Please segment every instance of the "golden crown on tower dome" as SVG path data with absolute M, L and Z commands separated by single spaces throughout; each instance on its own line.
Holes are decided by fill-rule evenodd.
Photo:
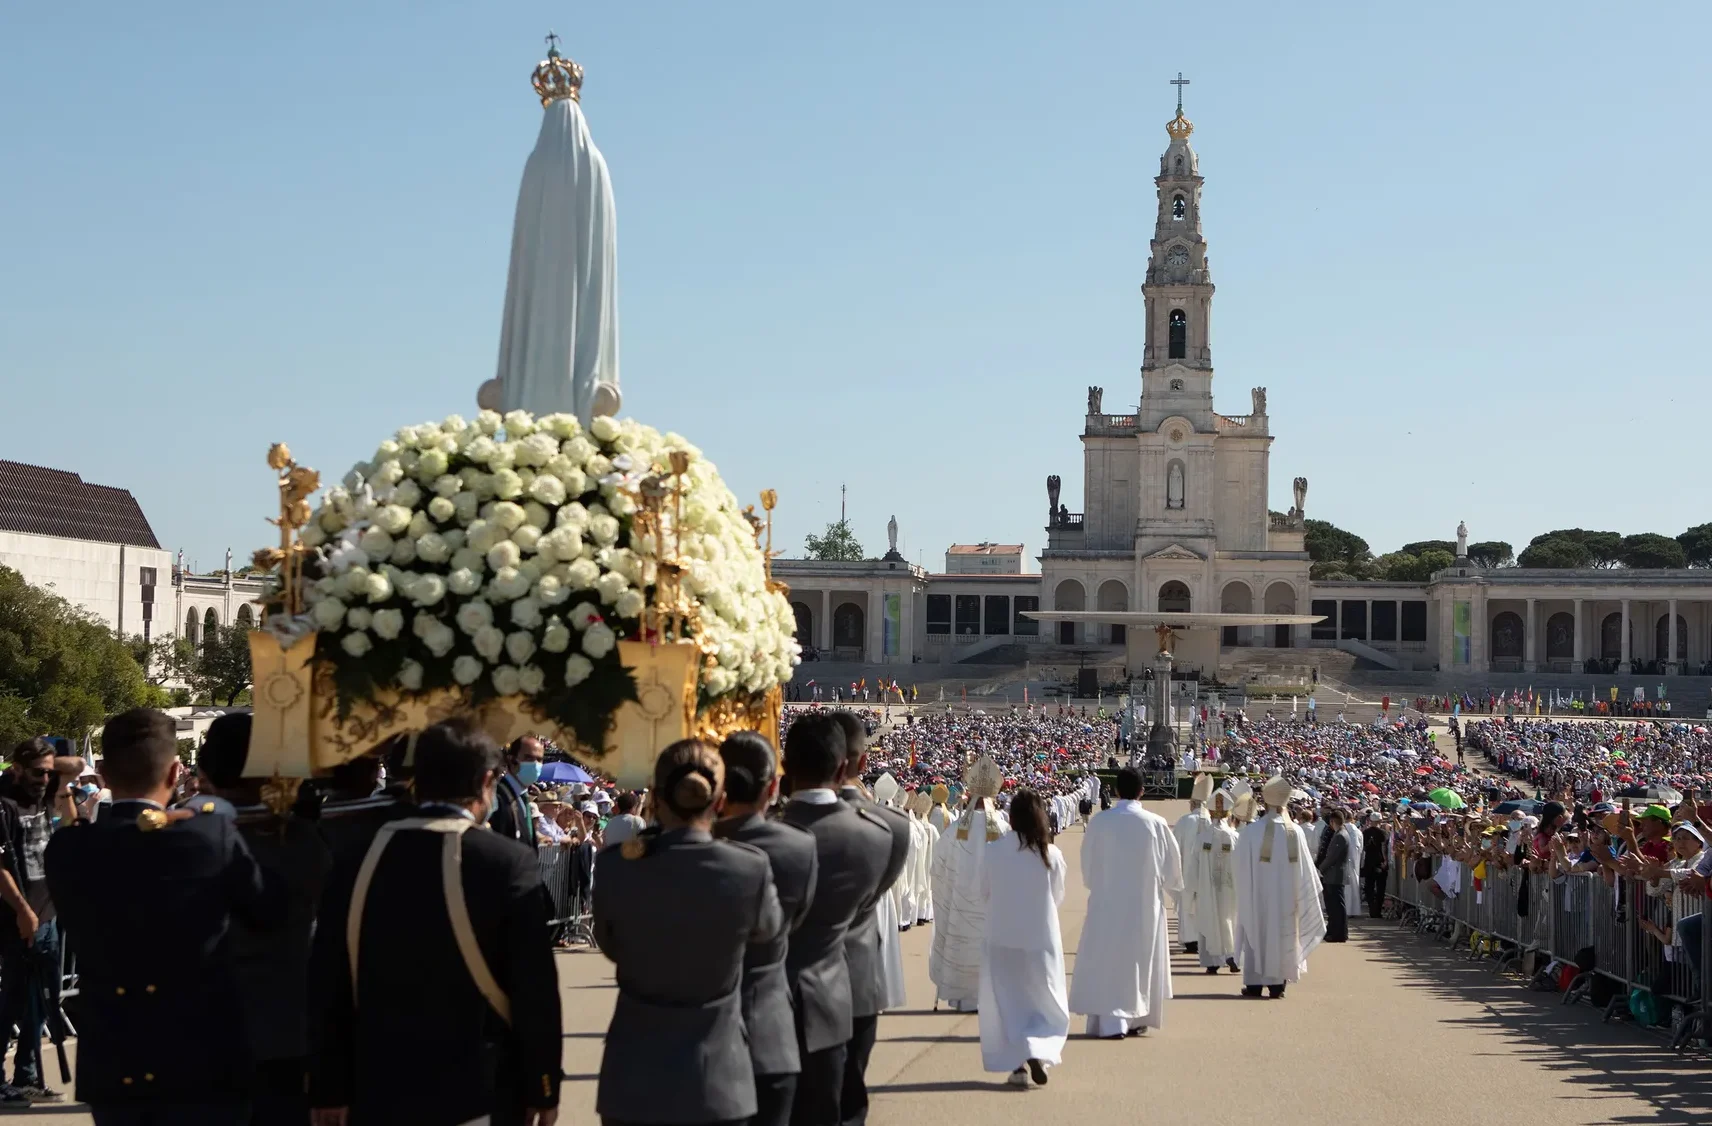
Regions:
M 568 98 L 580 102 L 580 93 L 584 78 L 584 70 L 578 63 L 561 55 L 557 49 L 558 36 L 550 32 L 546 38 L 549 48 L 546 59 L 542 60 L 535 69 L 532 76 L 532 84 L 544 107 L 556 101 Z
M 1191 135 L 1194 129 L 1193 123 L 1185 117 L 1180 107 L 1177 114 L 1166 126 L 1168 134 L 1172 140 L 1185 140 Z

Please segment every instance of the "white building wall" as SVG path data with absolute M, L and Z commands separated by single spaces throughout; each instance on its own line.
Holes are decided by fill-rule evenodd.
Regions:
M 3 531 L 0 535 L 0 564 L 19 572 L 30 584 L 47 588 L 73 604 L 86 609 L 109 626 L 129 634 L 142 633 L 143 609 L 140 568 L 153 567 L 156 573 L 152 637 L 172 628 L 171 553 L 165 550 Z

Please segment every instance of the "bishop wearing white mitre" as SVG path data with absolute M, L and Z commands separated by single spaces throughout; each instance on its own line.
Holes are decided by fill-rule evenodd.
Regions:
M 1087 1016 L 1088 1034 L 1113 1040 L 1162 1026 L 1164 1002 L 1172 996 L 1169 943 L 1165 905 L 1167 896 L 1182 889 L 1181 856 L 1170 824 L 1141 805 L 1141 776 L 1133 768 L 1119 770 L 1115 783 L 1118 800 L 1088 821 L 1081 850 L 1082 877 L 1090 895 L 1070 989 L 1070 1011 Z
M 1199 963 L 1210 974 L 1217 974 L 1222 966 L 1237 970 L 1235 856 L 1238 834 L 1227 819 L 1236 802 L 1229 790 L 1220 789 L 1212 793 L 1208 802 L 1208 820 L 1201 825 L 1183 854 L 1184 890 L 1182 898 L 1184 910 L 1179 917 L 1180 937 L 1195 942 Z
M 928 965 L 929 978 L 936 985 L 936 1003 L 942 999 L 961 1012 L 977 1010 L 987 909 L 981 881 L 985 845 L 1009 831 L 1009 824 L 992 802 L 1003 786 L 1002 771 L 992 758 L 984 754 L 969 767 L 965 777 L 968 805 L 935 847 L 931 878 L 934 915 L 934 935 Z
M 1325 935 L 1321 882 L 1303 832 L 1284 811 L 1291 794 L 1291 784 L 1276 776 L 1263 787 L 1264 814 L 1240 832 L 1236 854 L 1239 958 L 1244 980 L 1243 996 L 1260 997 L 1264 986 L 1273 998 L 1283 997 L 1288 983 L 1299 980 L 1306 971 L 1307 958 Z
M 912 797 L 908 807 L 911 820 L 911 845 L 906 864 L 908 891 L 904 907 L 903 924 L 907 926 L 930 923 L 934 917 L 931 890 L 931 869 L 935 847 L 940 834 L 927 819 L 933 804 L 927 792 L 918 790 Z

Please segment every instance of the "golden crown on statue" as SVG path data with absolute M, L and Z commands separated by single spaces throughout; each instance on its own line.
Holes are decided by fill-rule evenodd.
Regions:
M 683 552 L 685 482 L 690 479 L 690 453 L 672 449 L 646 477 L 638 473 L 631 486 L 633 543 L 642 544 L 636 588 L 647 598 L 632 637 L 618 636 L 615 653 L 636 691 L 611 711 L 598 746 L 543 710 L 535 698 L 519 691 L 479 697 L 464 686 L 406 687 L 396 670 L 355 699 L 341 680 L 350 670 L 337 642 L 349 638 L 328 632 L 303 595 L 313 584 L 327 582 L 328 553 L 305 541 L 305 529 L 316 529 L 309 497 L 320 485 L 316 471 L 296 464 L 284 444 L 274 445 L 267 460 L 278 476 L 280 545 L 255 552 L 254 564 L 275 574 L 277 584 L 261 602 L 263 627 L 250 633 L 254 711 L 247 775 L 297 780 L 377 750 L 389 741 L 455 715 L 471 715 L 501 744 L 524 735 L 543 735 L 627 787 L 645 786 L 659 750 L 675 740 L 694 736 L 716 742 L 736 730 L 757 730 L 777 744 L 784 696 L 781 681 L 754 692 L 710 690 L 720 668 L 719 649 L 703 626 L 704 605 L 691 591 L 693 563 Z M 771 578 L 771 523 L 776 494 L 768 489 L 762 496 L 766 519 L 743 513 L 764 556 L 766 597 L 783 599 L 789 589 Z
M 538 64 L 532 75 L 532 84 L 544 107 L 556 101 L 568 98 L 580 102 L 580 93 L 584 78 L 584 71 L 580 64 L 561 55 L 557 48 L 558 37 L 550 32 L 546 39 L 549 45 L 547 57 Z

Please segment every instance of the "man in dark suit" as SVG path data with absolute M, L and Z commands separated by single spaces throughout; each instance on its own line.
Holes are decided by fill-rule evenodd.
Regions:
M 877 1036 L 878 1017 L 883 1005 L 882 955 L 877 908 L 880 897 L 888 893 L 900 875 L 907 858 L 911 833 L 907 817 L 876 802 L 858 785 L 866 769 L 866 725 L 851 711 L 834 712 L 845 734 L 847 764 L 840 796 L 844 801 L 873 815 L 891 831 L 890 853 L 880 884 L 852 921 L 846 940 L 846 954 L 851 980 L 853 1031 L 846 1059 L 840 1110 L 844 1126 L 863 1126 L 867 1120 L 868 1102 L 865 1074 Z
M 505 750 L 504 771 L 495 790 L 489 827 L 499 835 L 524 843 L 534 852 L 538 847 L 538 838 L 530 808 L 527 789 L 539 780 L 544 756 L 544 747 L 540 740 L 532 736 L 523 736 L 513 741 Z
M 250 854 L 225 803 L 206 798 L 183 810 L 167 810 L 182 774 L 174 722 L 158 710 L 135 709 L 109 719 L 103 731 L 103 773 L 115 799 L 104 817 L 54 835 L 46 851 L 46 874 L 59 917 L 77 952 L 82 991 L 77 1096 L 90 1105 L 97 1126 L 226 1126 L 247 1121 L 252 1062 L 233 957 L 232 919 L 263 929 L 282 922 L 286 897 Z
M 785 967 L 789 936 L 801 925 L 812 902 L 817 872 L 816 839 L 804 828 L 764 818 L 778 790 L 777 759 L 768 740 L 753 731 L 730 735 L 719 748 L 725 767 L 725 817 L 714 826 L 714 836 L 755 846 L 767 854 L 784 920 L 782 932 L 767 942 L 752 944 L 746 953 L 743 976 L 743 1013 L 748 1031 L 755 1076 L 757 1107 L 751 1126 L 788 1126 L 800 1064 L 789 979 Z
M 842 1126 L 841 1103 L 848 1047 L 854 1030 L 850 970 L 846 956 L 846 935 L 864 905 L 875 899 L 891 858 L 891 828 L 874 814 L 841 801 L 838 795 L 846 767 L 846 741 L 843 728 L 835 715 L 815 712 L 796 720 L 786 737 L 785 772 L 791 795 L 781 820 L 809 830 L 815 837 L 817 857 L 816 890 L 808 914 L 789 942 L 786 965 L 796 1003 L 801 1070 L 791 1118 L 792 1126 Z
M 561 1041 L 559 998 L 549 930 L 549 903 L 532 849 L 482 828 L 502 769 L 499 748 L 477 725 L 459 718 L 431 726 L 418 738 L 415 759 L 417 816 L 385 824 L 365 857 L 341 860 L 330 881 L 315 938 L 311 969 L 312 1034 L 311 1101 L 318 1126 L 368 1126 L 379 1123 L 455 1126 L 491 1115 L 492 1126 L 552 1126 L 558 1117 Z M 446 873 L 459 873 L 451 888 Z
M 307 995 L 310 939 L 332 856 L 315 820 L 277 817 L 261 806 L 261 778 L 244 778 L 252 723 L 249 713 L 228 713 L 211 724 L 197 758 L 201 789 L 246 811 L 238 818 L 239 833 L 261 867 L 279 880 L 288 898 L 284 925 L 264 932 L 237 920 L 232 930 L 232 946 L 255 1071 L 251 1126 L 303 1126 L 310 1114 L 305 1090 L 308 1070 Z

